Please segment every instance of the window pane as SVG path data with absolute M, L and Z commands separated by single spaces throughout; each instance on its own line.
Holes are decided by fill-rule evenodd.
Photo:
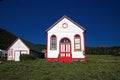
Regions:
M 56 44 L 52 44 L 52 49 L 56 49 Z
M 51 38 L 51 49 L 55 50 L 56 48 L 56 38 L 57 37 L 53 36 Z
M 76 38 L 75 41 L 75 43 L 80 43 L 80 39 L 78 38 Z
M 75 47 L 75 49 L 80 49 L 80 44 L 76 44 Z
M 61 40 L 61 43 L 70 43 L 70 40 L 66 38 L 65 38 Z
M 75 44 L 74 42 L 75 46 L 75 50 L 80 50 L 80 46 L 81 48 L 80 43 L 80 36 L 79 35 L 75 35 Z

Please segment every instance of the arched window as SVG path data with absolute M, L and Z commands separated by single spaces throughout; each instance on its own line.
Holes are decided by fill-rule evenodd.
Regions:
M 80 51 L 81 49 L 81 43 L 80 34 L 79 36 L 78 34 L 74 36 L 74 47 L 75 51 Z
M 56 50 L 57 48 L 57 40 L 55 35 L 53 35 L 51 36 L 50 45 L 50 49 L 52 50 Z

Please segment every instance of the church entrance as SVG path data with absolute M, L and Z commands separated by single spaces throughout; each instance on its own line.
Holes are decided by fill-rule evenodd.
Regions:
M 60 40 L 60 48 L 59 52 L 60 50 L 59 55 L 59 59 L 58 57 L 59 61 L 60 62 L 71 62 L 72 60 L 71 47 L 71 42 L 68 38 L 64 38 Z

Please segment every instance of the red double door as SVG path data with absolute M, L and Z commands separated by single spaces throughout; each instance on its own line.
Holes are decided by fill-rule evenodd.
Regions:
M 71 62 L 72 60 L 71 47 L 71 43 L 69 39 L 67 38 L 63 38 L 60 42 L 60 49 L 59 58 L 59 62 Z

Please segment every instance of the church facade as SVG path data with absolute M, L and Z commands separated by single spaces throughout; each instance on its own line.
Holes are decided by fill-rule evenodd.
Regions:
M 68 17 L 66 16 L 64 16 L 61 18 L 50 27 L 46 30 L 47 34 L 47 44 L 46 59 L 47 61 L 51 61 L 66 62 L 71 62 L 75 60 L 86 60 L 85 42 L 84 34 L 85 34 L 86 29 L 84 28 L 80 25 Z

